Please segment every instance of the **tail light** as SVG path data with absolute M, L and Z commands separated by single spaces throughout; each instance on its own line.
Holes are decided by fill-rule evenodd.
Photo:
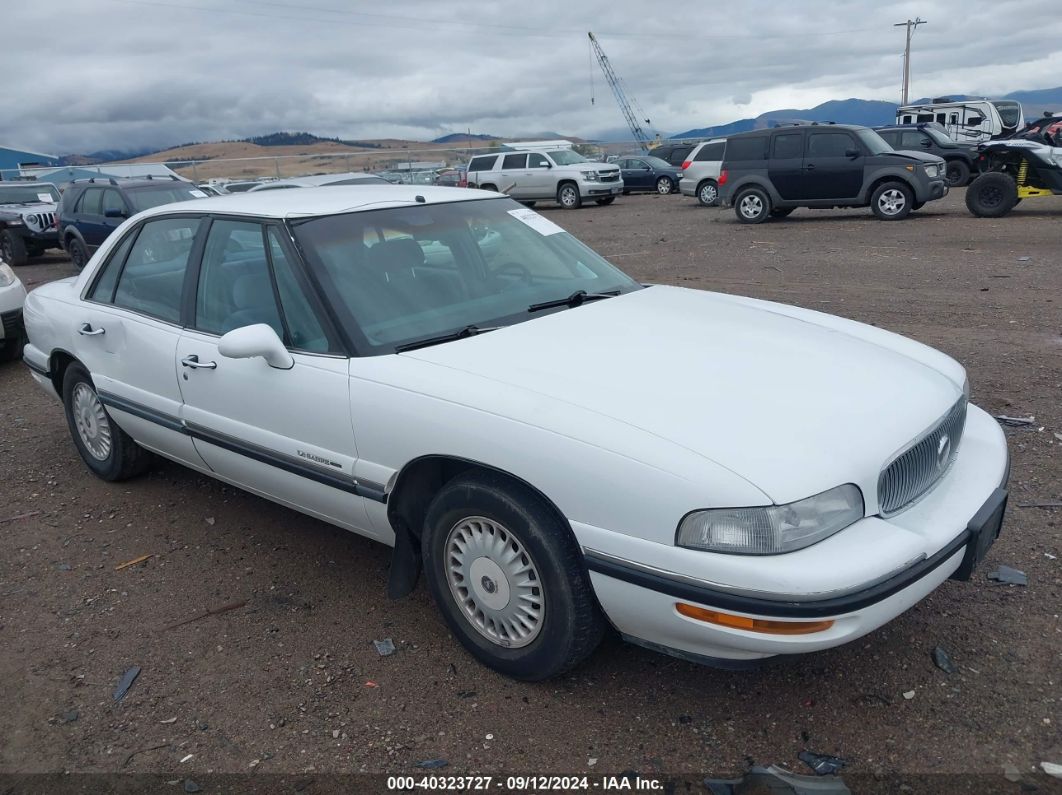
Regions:
M 717 185 L 722 185 L 726 183 L 728 178 L 728 173 L 725 169 L 720 171 L 720 175 L 717 181 Z
M 693 161 L 687 160 L 682 163 L 681 168 L 684 170 L 690 167 L 690 166 L 692 162 Z

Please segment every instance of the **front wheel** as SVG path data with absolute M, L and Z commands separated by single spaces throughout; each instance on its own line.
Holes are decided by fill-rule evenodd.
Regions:
M 1001 172 L 987 172 L 976 178 L 967 188 L 965 200 L 968 210 L 977 217 L 997 218 L 1006 215 L 1019 201 L 1016 182 L 1011 176 Z
M 739 222 L 749 224 L 759 224 L 770 218 L 771 210 L 770 196 L 761 188 L 753 187 L 742 190 L 737 196 L 734 202 L 735 213 Z
M 946 163 L 945 175 L 946 181 L 950 188 L 965 186 L 970 181 L 970 168 L 963 160 L 953 160 Z
M 87 251 L 84 245 L 78 238 L 73 237 L 68 244 L 67 250 L 72 263 L 79 271 L 83 269 L 89 259 Z
M 582 198 L 578 188 L 574 183 L 564 183 L 558 188 L 557 197 L 557 202 L 565 209 L 577 209 L 581 207 L 582 203 Z
M 89 374 L 81 364 L 71 364 L 64 375 L 62 395 L 65 412 L 72 437 L 79 453 L 91 471 L 103 480 L 116 481 L 127 479 L 146 471 L 151 464 L 152 456 L 115 424 L 100 400 Z
M 901 220 L 907 217 L 911 211 L 914 200 L 911 189 L 905 184 L 901 182 L 887 182 L 877 187 L 871 196 L 871 208 L 876 217 L 882 220 Z
M 706 180 L 699 185 L 697 189 L 697 197 L 700 204 L 704 206 L 715 206 L 718 202 L 719 197 L 718 184 L 713 180 Z
M 12 266 L 18 266 L 25 265 L 28 260 L 28 251 L 24 240 L 22 237 L 11 230 L 5 230 L 0 237 L 0 259 L 2 259 Z
M 665 176 L 661 176 L 656 183 L 656 189 L 659 194 L 664 195 L 668 195 L 674 192 L 675 186 L 672 180 Z
M 595 203 L 602 206 L 606 206 L 612 204 L 615 200 L 614 196 L 600 198 L 595 200 Z
M 436 495 L 428 509 L 421 547 L 429 588 L 449 628 L 470 653 L 486 665 L 513 678 L 530 681 L 546 679 L 569 670 L 587 657 L 597 647 L 606 626 L 598 609 L 578 545 L 568 525 L 532 490 L 495 473 L 470 473 L 457 476 Z

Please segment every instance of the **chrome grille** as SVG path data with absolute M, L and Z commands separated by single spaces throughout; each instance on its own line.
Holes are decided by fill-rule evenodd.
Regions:
M 879 508 L 882 515 L 890 515 L 902 510 L 927 492 L 949 468 L 955 458 L 964 428 L 968 404 L 964 396 L 952 408 L 946 416 L 885 467 L 879 476 L 878 487 Z
M 618 172 L 614 173 L 610 173 L 604 174 L 600 177 L 600 182 L 617 182 L 619 179 L 619 173 Z

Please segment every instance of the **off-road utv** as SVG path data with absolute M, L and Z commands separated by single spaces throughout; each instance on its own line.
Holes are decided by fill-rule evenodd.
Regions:
M 966 204 L 971 213 L 979 217 L 1000 217 L 1006 214 L 1023 199 L 1062 194 L 1062 115 L 1044 117 L 1032 123 L 1012 138 L 990 142 L 979 146 L 978 166 L 984 172 L 974 180 L 967 189 Z
M 60 248 L 57 228 L 55 224 L 55 212 L 60 195 L 54 184 L 30 181 L 23 182 L 0 182 L 0 258 L 13 266 L 24 265 L 30 257 L 40 256 L 47 248 Z

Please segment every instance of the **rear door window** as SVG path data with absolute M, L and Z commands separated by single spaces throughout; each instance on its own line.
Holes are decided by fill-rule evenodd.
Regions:
M 707 143 L 700 149 L 695 157 L 695 162 L 715 162 L 723 160 L 725 146 L 725 142 Z
M 504 169 L 522 169 L 526 167 L 527 161 L 527 153 L 504 155 L 502 167 Z
M 726 161 L 753 161 L 766 159 L 768 136 L 756 136 L 754 137 L 735 138 L 727 140 Z
M 115 305 L 172 323 L 180 322 L 180 306 L 185 274 L 191 252 L 200 223 L 200 219 L 180 218 L 166 218 L 145 223 L 141 228 L 127 258 L 118 280 L 114 298 Z
M 497 157 L 496 155 L 492 155 L 488 156 L 473 157 L 469 164 L 468 169 L 469 172 L 487 171 L 491 170 Z
M 102 211 L 101 206 L 103 190 L 99 188 L 89 188 L 84 193 L 78 207 L 78 212 L 91 215 L 101 215 Z

